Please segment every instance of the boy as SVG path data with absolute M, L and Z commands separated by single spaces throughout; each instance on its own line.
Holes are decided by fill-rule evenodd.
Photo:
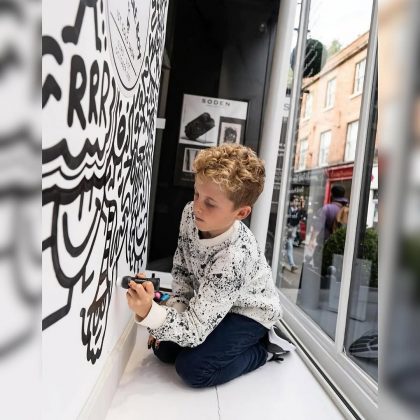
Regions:
M 241 221 L 251 213 L 251 209 L 263 189 L 265 174 L 264 164 L 251 149 L 243 146 L 226 144 L 221 146 L 202 150 L 194 161 L 195 182 L 194 201 L 186 205 L 182 215 L 178 244 L 173 263 L 173 295 L 164 307 L 153 302 L 153 285 L 149 282 L 138 285 L 131 281 L 127 294 L 128 304 L 136 314 L 136 321 L 141 325 L 148 327 L 155 355 L 163 362 L 175 363 L 176 371 L 187 384 L 194 387 L 201 387 L 219 385 L 264 365 L 267 360 L 283 360 L 279 357 L 294 347 L 280 338 L 278 327 L 272 328 L 281 315 L 279 298 L 272 279 L 271 270 L 252 233 Z

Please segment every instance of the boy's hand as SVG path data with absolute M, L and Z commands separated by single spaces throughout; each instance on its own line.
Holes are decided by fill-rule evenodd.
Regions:
M 154 288 L 153 283 L 148 281 L 142 284 L 137 284 L 130 280 L 129 287 L 127 294 L 127 301 L 130 308 L 132 310 L 141 318 L 144 319 L 148 314 L 151 308 L 154 296 Z M 140 278 L 143 276 L 141 274 L 136 276 Z
M 149 334 L 148 343 L 148 348 L 149 350 L 152 346 L 155 350 L 156 349 L 159 347 L 160 341 L 155 338 L 154 336 L 150 335 Z

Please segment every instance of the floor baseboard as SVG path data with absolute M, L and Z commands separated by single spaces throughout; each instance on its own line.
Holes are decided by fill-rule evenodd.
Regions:
M 91 393 L 77 420 L 103 420 L 106 416 L 107 412 L 127 363 L 134 347 L 136 338 L 137 326 L 132 318 L 109 356 L 103 369 Z

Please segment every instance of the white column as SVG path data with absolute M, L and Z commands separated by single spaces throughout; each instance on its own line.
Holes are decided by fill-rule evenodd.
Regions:
M 270 79 L 267 100 L 263 120 L 263 127 L 259 153 L 259 157 L 265 161 L 266 177 L 264 189 L 253 209 L 250 227 L 256 238 L 261 248 L 264 250 L 266 241 L 275 175 L 282 123 L 284 112 L 283 108 L 286 100 L 287 77 L 290 64 L 291 43 L 293 34 L 297 0 L 283 0 L 280 4 Z

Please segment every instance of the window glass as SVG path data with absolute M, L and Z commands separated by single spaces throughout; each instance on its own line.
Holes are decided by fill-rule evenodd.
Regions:
M 362 62 L 367 54 L 373 0 L 355 0 L 351 2 L 339 2 L 331 0 L 312 0 L 311 2 L 301 89 L 300 107 L 293 137 L 291 164 L 287 187 L 288 195 L 281 229 L 279 264 L 276 281 L 283 294 L 294 303 L 330 337 L 335 338 L 339 293 L 340 274 L 337 269 L 333 280 L 329 267 L 334 264 L 340 264 L 344 251 L 343 245 L 346 235 L 345 225 L 349 216 L 349 207 L 354 163 L 346 159 L 347 142 L 351 143 L 348 154 L 353 156 L 356 148 L 357 126 L 352 126 L 348 135 L 348 122 L 359 121 L 362 95 L 353 96 L 356 64 Z M 369 216 L 373 224 L 375 219 L 375 190 L 373 193 Z M 308 97 L 311 97 L 311 114 L 307 112 Z M 362 67 L 360 67 L 358 83 L 364 85 L 360 81 Z M 324 112 L 326 106 L 334 107 L 328 112 Z M 310 54 L 317 50 L 316 59 Z
M 357 245 L 355 261 L 353 265 L 352 280 L 346 326 L 345 345 L 345 351 L 351 359 L 376 380 L 378 379 L 378 242 L 377 219 L 377 203 L 374 198 L 375 194 L 378 190 L 378 168 L 376 161 L 371 172 L 365 182 L 371 184 L 365 204 L 365 216 L 360 229 L 360 238 Z M 341 263 L 336 260 L 336 264 L 331 266 L 336 274 L 331 276 L 332 287 L 338 287 L 339 285 L 334 277 L 340 276 Z M 338 296 L 338 290 L 333 294 Z
M 329 151 L 331 140 L 331 131 L 327 131 L 322 133 L 321 132 L 320 139 L 319 162 L 318 163 L 319 166 L 326 166 L 328 163 L 328 159 Z
M 354 122 L 348 124 L 347 129 L 346 145 L 345 154 L 345 160 L 348 161 L 354 161 L 355 156 L 356 146 L 358 127 L 358 121 L 354 121 Z
M 329 109 L 333 107 L 334 106 L 335 96 L 336 84 L 336 80 L 335 78 L 333 79 L 328 81 L 327 86 L 326 93 L 326 97 L 325 108 Z
M 313 97 L 311 93 L 307 93 L 306 98 L 305 109 L 304 118 L 310 118 L 310 117 L 312 113 L 312 107 Z
M 355 253 L 353 261 L 350 292 L 347 315 L 344 351 L 352 360 L 377 381 L 378 377 L 378 202 L 379 192 L 378 149 L 378 139 L 376 134 L 377 109 L 376 105 L 377 97 L 375 93 L 375 103 L 373 121 L 368 135 L 366 151 L 366 169 L 360 192 L 360 202 L 358 212 L 358 224 L 355 241 Z M 334 277 L 337 273 L 340 278 L 341 262 L 336 259 L 337 265 L 333 263 L 328 269 L 331 273 L 331 284 L 337 284 Z
M 305 168 L 306 157 L 308 144 L 307 139 L 302 139 L 300 142 L 300 146 L 299 163 L 298 170 L 304 170 Z
M 363 88 L 364 77 L 365 73 L 366 59 L 363 59 L 363 60 L 356 64 L 355 71 L 354 90 L 353 94 L 361 93 Z

